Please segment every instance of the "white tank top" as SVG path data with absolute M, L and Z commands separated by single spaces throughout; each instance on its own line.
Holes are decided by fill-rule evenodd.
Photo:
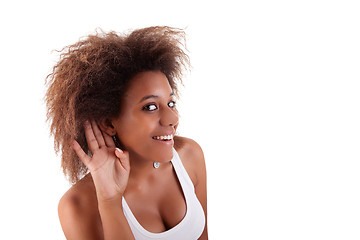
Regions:
M 185 198 L 187 208 L 186 209 L 186 213 L 184 217 L 181 222 L 174 227 L 164 232 L 158 233 L 153 233 L 148 231 L 142 227 L 133 214 L 123 196 L 122 202 L 124 214 L 129 224 L 133 234 L 136 240 L 147 240 L 151 239 L 164 240 L 197 240 L 201 235 L 204 229 L 205 223 L 205 217 L 203 209 L 199 201 L 196 196 L 195 191 L 193 184 L 182 163 L 178 154 L 174 148 L 173 153 L 173 157 L 171 161 L 182 188 Z

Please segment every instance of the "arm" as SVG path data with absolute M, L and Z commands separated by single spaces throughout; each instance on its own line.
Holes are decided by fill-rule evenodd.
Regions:
M 118 199 L 113 199 L 110 201 L 105 201 L 99 202 L 99 210 L 102 222 L 105 240 L 128 240 L 135 239 L 129 226 L 126 218 L 123 212 L 122 204 L 122 198 Z
M 195 186 L 195 192 L 203 208 L 205 215 L 205 227 L 203 232 L 199 239 L 200 240 L 208 240 L 207 221 L 207 189 L 206 168 L 204 156 L 204 155 L 200 146 L 196 143 L 195 144 L 195 149 L 194 153 L 196 161 L 196 168 L 197 182 Z
M 89 156 L 83 151 L 78 143 L 74 140 L 73 148 L 81 160 L 87 167 L 89 169 L 95 186 L 99 212 L 101 220 L 103 232 L 103 239 L 108 240 L 129 240 L 134 239 L 133 235 L 123 212 L 122 205 L 122 197 L 127 185 L 130 169 L 129 157 L 128 153 L 116 148 L 114 143 L 111 137 L 105 133 L 101 132 L 98 126 L 95 122 L 87 122 L 85 125 L 85 133 L 88 145 L 93 157 Z M 85 232 L 85 230 L 82 236 L 71 238 L 72 239 L 88 239 L 84 236 L 89 233 Z M 86 219 L 76 218 L 73 221 L 86 221 Z M 70 209 L 71 214 L 77 214 Z

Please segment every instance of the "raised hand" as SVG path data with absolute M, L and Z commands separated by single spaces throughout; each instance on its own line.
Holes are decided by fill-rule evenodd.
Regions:
M 78 156 L 90 171 L 96 188 L 98 200 L 111 200 L 118 197 L 122 197 L 125 191 L 128 181 L 130 170 L 129 156 L 128 152 L 124 152 L 116 147 L 112 137 L 100 130 L 96 122 L 94 121 L 84 123 L 85 135 L 90 152 L 91 150 L 92 157 L 86 154 L 78 143 L 74 139 L 73 148 Z

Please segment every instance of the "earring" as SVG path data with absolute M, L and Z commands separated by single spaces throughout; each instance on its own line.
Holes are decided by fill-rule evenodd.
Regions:
M 112 137 L 116 147 L 121 147 L 118 145 L 120 145 L 117 139 L 116 135 L 113 135 Z

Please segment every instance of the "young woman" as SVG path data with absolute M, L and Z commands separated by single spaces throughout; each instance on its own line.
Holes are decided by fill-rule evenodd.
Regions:
M 115 239 L 149 239 L 178 240 L 208 239 L 207 230 L 207 204 L 205 160 L 200 146 L 193 140 L 175 135 L 179 123 L 178 113 L 176 109 L 176 99 L 183 69 L 189 64 L 188 57 L 183 50 L 184 34 L 181 30 L 168 27 L 151 27 L 133 31 L 126 35 L 119 35 L 113 32 L 92 35 L 64 49 L 60 59 L 48 77 L 48 89 L 46 95 L 47 113 L 55 143 L 55 151 L 61 151 L 63 171 L 74 185 L 64 194 L 59 203 L 59 217 L 66 238 L 70 240 L 87 239 Z

